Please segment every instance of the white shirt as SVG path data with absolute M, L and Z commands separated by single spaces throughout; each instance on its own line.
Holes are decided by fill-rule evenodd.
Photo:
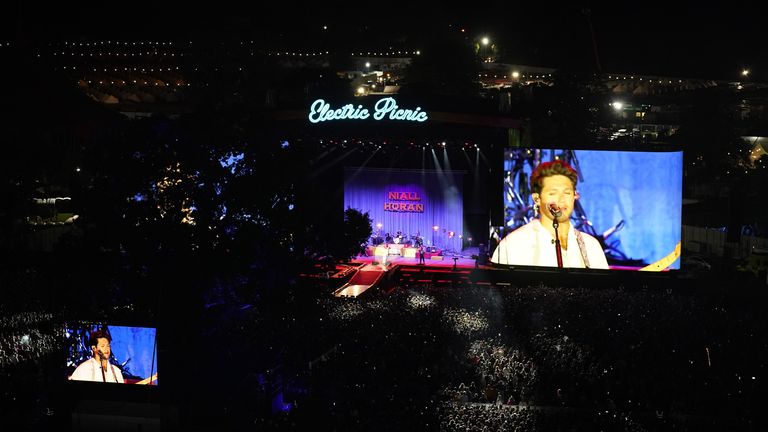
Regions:
M 100 362 L 93 357 L 88 360 L 80 364 L 71 375 L 70 380 L 102 382 L 121 383 L 125 383 L 120 369 L 110 363 L 107 364 L 107 368 L 102 377 Z
M 502 239 L 492 255 L 491 262 L 506 265 L 524 265 L 557 267 L 557 261 L 553 235 L 548 232 L 542 225 L 539 219 L 536 219 L 515 230 Z M 577 238 L 577 231 L 569 224 L 567 242 L 569 247 L 567 251 L 561 247 L 561 253 L 564 267 L 573 268 L 586 268 Z M 589 268 L 598 269 L 609 269 L 608 264 L 601 246 L 598 240 L 588 234 L 580 232 L 589 264 Z

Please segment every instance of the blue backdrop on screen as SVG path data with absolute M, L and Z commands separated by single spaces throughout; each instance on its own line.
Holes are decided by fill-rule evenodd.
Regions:
M 128 360 L 126 366 L 131 374 L 144 378 L 148 377 L 153 373 L 157 373 L 157 353 L 154 349 L 156 329 L 152 328 L 116 326 L 108 326 L 111 337 L 112 335 L 111 349 L 113 354 L 118 361 L 122 363 Z M 153 349 L 154 351 L 154 366 L 153 363 Z
M 681 241 L 682 207 L 682 152 L 658 152 L 592 151 L 579 150 L 575 152 L 585 181 L 579 183 L 578 189 L 582 197 L 581 204 L 598 232 L 608 229 L 622 219 L 626 222 L 624 229 L 615 235 L 620 239 L 622 249 L 629 258 L 642 259 L 649 263 L 655 262 L 672 252 L 676 244 Z M 670 268 L 679 269 L 681 260 L 677 260 Z
M 376 223 L 382 223 L 381 234 L 401 232 L 405 235 L 421 235 L 428 246 L 434 243 L 437 247 L 449 249 L 461 247 L 457 236 L 463 235 L 463 171 L 405 170 L 401 169 L 345 168 L 344 202 L 345 208 L 353 208 L 369 213 L 373 224 L 373 234 L 377 233 Z M 453 231 L 455 235 L 454 239 L 449 239 L 448 231 Z M 439 226 L 437 233 L 433 233 L 433 226 Z
M 670 254 L 681 239 L 682 207 L 682 152 L 656 152 L 577 150 L 573 152 L 578 163 L 576 167 L 583 177 L 577 187 L 581 197 L 579 201 L 597 233 L 602 233 L 624 220 L 625 224 L 623 229 L 612 235 L 610 241 L 620 240 L 620 249 L 628 258 L 642 260 L 647 263 L 653 263 Z M 563 151 L 542 150 L 542 162 L 550 161 Z M 680 269 L 680 261 L 676 260 L 669 268 Z M 509 170 L 513 163 L 508 159 L 505 163 L 505 169 Z M 529 177 L 532 167 L 525 164 L 525 172 Z

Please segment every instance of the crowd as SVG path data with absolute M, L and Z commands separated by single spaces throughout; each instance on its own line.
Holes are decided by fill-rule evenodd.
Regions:
M 460 403 L 448 402 L 440 406 L 441 416 L 440 431 L 451 432 L 479 432 L 502 431 L 520 432 L 539 431 L 618 430 L 632 432 L 644 432 L 650 430 L 646 428 L 639 422 L 625 414 L 620 415 L 616 414 L 608 415 L 565 408 L 538 407 L 498 404 Z M 653 426 L 660 426 L 658 422 Z
M 685 290 L 623 287 L 605 288 L 533 285 L 496 287 L 465 285 L 457 288 L 421 283 L 390 290 L 372 290 L 357 298 L 336 298 L 324 293 L 309 302 L 294 297 L 281 309 L 255 304 L 208 307 L 196 325 L 201 331 L 194 346 L 217 346 L 216 350 L 198 352 L 188 370 L 203 372 L 220 365 L 222 372 L 207 380 L 196 380 L 185 397 L 180 403 L 203 408 L 188 411 L 192 417 L 225 410 L 234 428 L 257 425 L 276 430 L 295 430 L 313 426 L 320 430 L 442 430 L 448 431 L 523 430 L 724 430 L 759 429 L 764 426 L 759 405 L 768 366 L 768 329 L 763 318 L 766 293 L 746 290 Z M 40 364 L 61 346 L 55 317 L 45 312 L 19 312 L 0 317 L 0 368 L 11 389 L 27 388 L 18 372 L 27 364 Z M 281 364 L 256 384 L 244 377 L 255 375 L 266 361 Z M 51 380 L 33 372 L 22 379 Z M 281 410 L 273 414 L 278 393 Z
M 29 311 L 15 314 L 5 317 L 0 317 L 0 368 L 20 363 L 28 362 L 42 359 L 48 354 L 62 348 L 61 326 L 56 325 L 53 314 Z
M 529 414 L 520 415 L 498 408 L 467 408 L 476 404 L 510 407 L 531 406 L 561 409 L 555 417 L 567 419 L 576 415 L 606 421 L 609 417 L 628 430 L 657 429 L 661 421 L 703 425 L 750 425 L 759 407 L 755 402 L 766 367 L 758 353 L 767 353 L 766 332 L 757 304 L 765 304 L 764 294 L 754 292 L 700 291 L 625 287 L 607 288 L 531 286 L 447 288 L 421 284 L 399 289 L 393 295 L 355 299 L 355 307 L 329 299 L 322 301 L 328 307 L 348 310 L 341 322 L 335 319 L 337 313 L 329 313 L 328 332 L 341 340 L 345 351 L 336 361 L 343 363 L 364 353 L 376 352 L 386 345 L 387 351 L 377 356 L 364 355 L 368 367 L 388 367 L 392 359 L 403 359 L 398 365 L 424 372 L 443 386 L 423 401 L 437 399 L 442 405 L 432 413 L 439 418 L 431 420 L 445 430 L 464 430 L 465 421 L 473 424 L 473 412 L 484 418 L 503 412 L 497 420 L 527 430 Z M 366 385 L 366 397 L 400 397 L 403 380 L 374 381 L 370 375 L 346 371 L 351 387 Z M 426 377 L 417 373 L 408 383 L 418 382 L 430 388 Z M 428 414 L 410 419 L 417 424 L 427 423 Z M 754 355 L 740 356 L 727 354 L 746 351 Z M 452 415 L 453 407 L 460 407 L 461 416 Z M 548 410 L 533 417 L 551 416 Z M 335 388 L 335 378 L 326 382 Z
M 530 359 L 526 359 L 522 352 L 501 344 L 498 338 L 476 340 L 470 346 L 467 357 L 467 365 L 471 370 L 470 375 L 473 379 L 466 385 L 462 381 L 457 387 L 449 386 L 443 393 L 449 400 L 464 402 L 483 402 L 515 404 L 522 400 L 529 400 L 532 394 L 533 387 L 537 380 L 537 370 L 535 365 Z

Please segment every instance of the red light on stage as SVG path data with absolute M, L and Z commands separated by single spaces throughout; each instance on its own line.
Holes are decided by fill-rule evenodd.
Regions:
M 448 234 L 449 238 L 453 238 L 455 234 L 453 231 L 449 231 Z

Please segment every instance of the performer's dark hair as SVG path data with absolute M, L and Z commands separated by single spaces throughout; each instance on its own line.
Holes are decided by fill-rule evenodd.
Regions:
M 98 346 L 98 338 L 106 338 L 111 344 L 112 338 L 108 331 L 104 329 L 99 329 L 99 330 L 92 332 L 89 337 L 89 346 Z
M 541 163 L 536 167 L 531 175 L 530 179 L 531 193 L 541 193 L 544 178 L 556 175 L 562 175 L 568 177 L 571 181 L 575 190 L 578 180 L 578 174 L 569 164 L 561 160 L 556 160 L 551 162 Z

